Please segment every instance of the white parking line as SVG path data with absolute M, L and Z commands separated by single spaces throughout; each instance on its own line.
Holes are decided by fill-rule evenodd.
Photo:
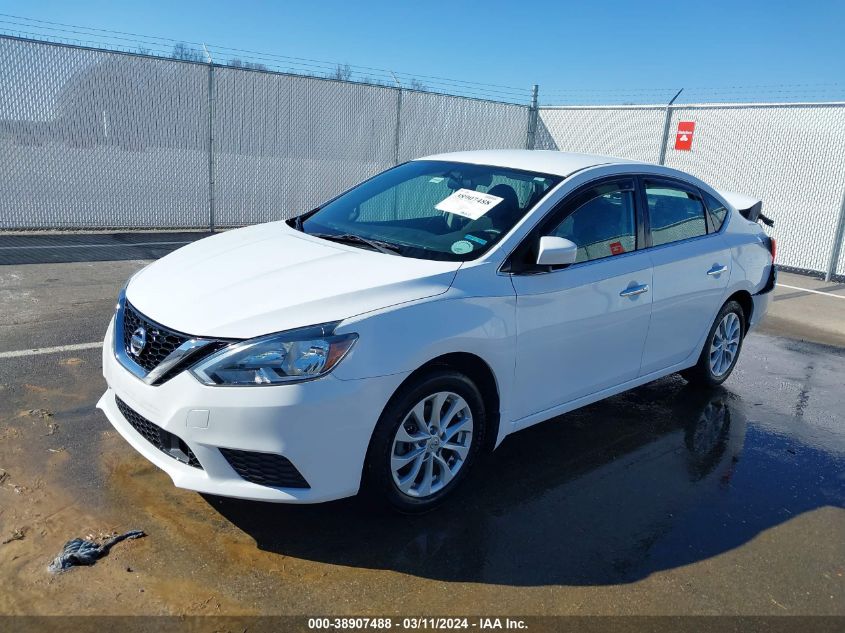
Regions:
M 778 283 L 777 282 L 776 286 L 814 294 L 816 294 L 836 298 L 845 299 L 845 295 L 839 295 L 827 292 L 804 288 Z
M 46 348 L 38 348 L 34 349 L 0 352 L 0 358 L 9 358 L 30 356 L 62 352 L 92 349 L 102 347 L 103 342 L 91 342 L 84 343 L 65 345 Z
M 171 245 L 183 245 L 190 244 L 192 241 L 164 241 L 160 242 L 123 243 L 99 244 L 85 244 L 63 245 L 46 245 L 24 246 L 0 246 L 0 250 L 6 250 L 47 249 L 76 248 L 107 247 L 144 246 Z
M 102 346 L 102 342 L 83 343 L 66 345 L 44 348 L 0 352 L 0 358 L 8 358 L 32 356 L 44 354 L 84 350 L 98 348 Z M 783 284 L 778 283 L 777 286 L 794 290 L 841 299 L 845 299 L 844 295 L 838 295 L 826 292 Z

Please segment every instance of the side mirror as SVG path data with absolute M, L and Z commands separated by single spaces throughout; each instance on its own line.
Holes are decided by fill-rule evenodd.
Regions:
M 564 238 L 552 236 L 544 236 L 540 238 L 539 249 L 537 260 L 537 265 L 551 265 L 555 266 L 568 265 L 575 263 L 577 259 L 578 246 L 570 240 Z

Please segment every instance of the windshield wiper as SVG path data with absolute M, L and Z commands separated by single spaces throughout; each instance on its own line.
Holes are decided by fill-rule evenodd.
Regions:
M 308 233 L 308 235 L 336 242 L 351 244 L 358 244 L 370 247 L 372 249 L 382 253 L 394 255 L 401 253 L 401 249 L 398 245 L 383 241 L 366 238 L 358 235 L 348 233 L 335 235 L 322 233 Z

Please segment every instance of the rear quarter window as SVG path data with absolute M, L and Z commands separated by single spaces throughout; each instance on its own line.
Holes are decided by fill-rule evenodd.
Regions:
M 727 214 L 727 208 L 714 197 L 702 191 L 703 198 L 715 230 L 716 231 L 720 230 Z

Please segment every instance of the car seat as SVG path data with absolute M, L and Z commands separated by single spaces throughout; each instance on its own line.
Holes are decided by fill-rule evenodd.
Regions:
M 522 214 L 518 196 L 513 187 L 507 184 L 501 183 L 489 189 L 486 193 L 495 196 L 502 198 L 502 201 L 493 207 L 486 215 L 490 222 L 490 227 L 503 233 L 511 229 L 516 222 L 521 218 Z

